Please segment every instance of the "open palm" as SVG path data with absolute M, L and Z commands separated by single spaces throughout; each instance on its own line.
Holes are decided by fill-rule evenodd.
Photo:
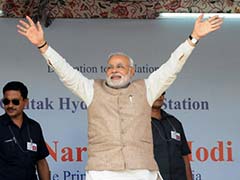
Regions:
M 27 22 L 20 20 L 18 26 L 17 24 L 18 31 L 21 35 L 25 36 L 31 43 L 37 46 L 38 46 L 44 43 L 45 42 L 44 37 L 44 33 L 41 26 L 39 22 L 38 22 L 35 24 L 31 18 L 27 16 L 27 18 L 26 16 Z
M 221 27 L 221 25 L 223 22 L 222 18 L 220 18 L 220 17 L 216 15 L 208 19 L 203 21 L 203 14 L 199 16 L 196 21 L 194 26 L 193 35 L 199 39 L 205 36 L 209 33 L 217 30 Z

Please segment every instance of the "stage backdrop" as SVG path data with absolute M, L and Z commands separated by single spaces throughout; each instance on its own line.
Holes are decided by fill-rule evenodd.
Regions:
M 240 168 L 239 117 L 240 87 L 239 28 L 240 20 L 233 20 L 225 19 L 222 29 L 201 40 L 197 46 L 175 82 L 168 90 L 164 107 L 166 111 L 176 116 L 183 124 L 192 151 L 191 162 L 194 180 L 240 180 Z M 50 153 L 48 160 L 50 167 L 52 180 L 84 180 L 84 169 L 87 159 L 87 113 L 85 104 L 62 85 L 56 75 L 47 65 L 37 49 L 31 45 L 28 41 L 17 33 L 16 25 L 19 19 L 0 19 L 0 88 L 9 81 L 16 80 L 22 81 L 28 86 L 30 102 L 25 111 L 30 117 L 37 120 L 41 124 Z M 77 19 L 73 20 L 65 19 L 56 19 L 49 28 L 45 28 L 45 35 L 48 43 L 67 59 L 69 63 L 90 78 L 105 78 L 104 71 L 108 54 L 117 51 L 122 51 L 128 54 L 135 60 L 136 78 L 145 78 L 155 69 L 167 60 L 173 50 L 188 37 L 192 30 L 194 19 L 168 20 L 111 20 Z M 4 113 L 1 103 L 0 113 Z

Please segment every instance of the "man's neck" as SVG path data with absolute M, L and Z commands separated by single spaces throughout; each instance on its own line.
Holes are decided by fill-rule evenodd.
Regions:
M 162 116 L 161 115 L 161 109 L 158 109 L 152 108 L 151 117 L 152 117 L 156 119 L 161 120 Z
M 21 128 L 23 121 L 23 116 L 21 115 L 22 116 L 12 117 L 11 119 L 15 125 L 19 127 L 20 128 Z

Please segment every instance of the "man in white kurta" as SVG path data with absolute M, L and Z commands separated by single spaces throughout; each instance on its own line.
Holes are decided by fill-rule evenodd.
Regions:
M 209 33 L 214 31 L 220 28 L 223 20 L 217 16 L 213 16 L 207 20 L 203 21 L 203 15 L 200 15 L 196 21 L 192 32 L 188 39 L 177 48 L 171 55 L 168 61 L 162 65 L 159 69 L 149 75 L 149 77 L 143 80 L 131 81 L 135 71 L 133 60 L 125 54 L 121 53 L 112 54 L 108 59 L 106 75 L 106 80 L 94 80 L 88 79 L 66 62 L 66 60 L 62 57 L 51 47 L 47 43 L 44 38 L 44 34 L 40 23 L 34 24 L 31 18 L 27 17 L 27 22 L 20 20 L 20 25 L 18 25 L 18 32 L 27 38 L 33 44 L 37 46 L 51 68 L 56 72 L 63 84 L 84 101 L 88 108 L 88 124 L 89 129 L 88 134 L 89 138 L 88 155 L 88 161 L 86 169 L 87 180 L 152 180 L 161 179 L 153 154 L 153 148 L 151 128 L 151 107 L 153 103 L 173 82 L 185 63 L 198 41 Z

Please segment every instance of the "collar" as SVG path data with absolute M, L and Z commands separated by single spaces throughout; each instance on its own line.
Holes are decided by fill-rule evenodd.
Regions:
M 14 125 L 14 124 L 11 119 L 7 113 L 6 113 L 1 116 L 0 117 L 0 123 L 1 123 L 6 126 L 10 125 Z M 27 115 L 23 112 L 23 120 L 22 127 L 23 127 L 29 122 L 28 119 Z
M 171 117 L 175 117 L 173 116 L 172 115 L 167 113 L 167 112 L 162 109 L 160 109 L 161 116 L 161 120 L 163 120 L 167 119 Z
M 165 119 L 169 114 L 165 111 L 161 109 L 160 110 L 160 111 L 162 119 Z

